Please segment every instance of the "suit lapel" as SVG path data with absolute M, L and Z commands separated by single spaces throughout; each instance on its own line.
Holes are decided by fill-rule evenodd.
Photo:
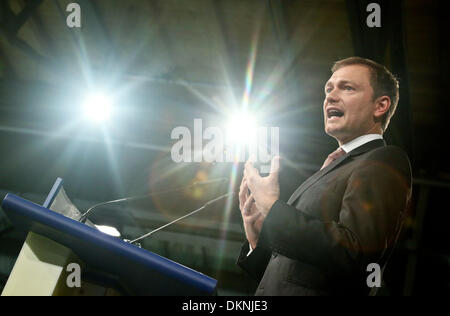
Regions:
M 369 142 L 358 147 L 346 154 L 340 157 L 323 169 L 317 172 L 300 185 L 297 189 L 292 195 L 288 201 L 288 204 L 292 204 L 302 193 L 328 173 L 340 166 L 344 162 L 351 157 L 353 157 L 381 146 L 387 146 L 383 139 L 378 139 Z

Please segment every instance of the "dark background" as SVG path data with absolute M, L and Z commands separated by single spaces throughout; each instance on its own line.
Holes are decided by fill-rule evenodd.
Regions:
M 260 125 L 280 127 L 280 152 L 285 161 L 280 177 L 282 196 L 286 200 L 299 184 L 318 169 L 329 152 L 336 148 L 336 142 L 323 132 L 323 87 L 334 61 L 351 56 L 368 57 L 386 65 L 399 77 L 401 90 L 398 109 L 385 135 L 387 142 L 401 147 L 408 152 L 413 168 L 413 200 L 403 236 L 387 270 L 382 295 L 449 295 L 449 252 L 447 230 L 449 219 L 447 201 L 450 185 L 450 171 L 446 147 L 449 139 L 448 123 L 449 23 L 446 1 L 264 0 L 140 0 L 124 1 L 114 0 L 80 1 L 82 25 L 79 29 L 66 27 L 66 6 L 73 1 L 53 0 L 0 0 L 0 200 L 8 192 L 13 192 L 42 205 L 56 177 L 64 178 L 66 192 L 81 210 L 102 201 L 187 185 L 196 181 L 227 177 L 236 190 L 241 180 L 242 164 L 220 163 L 173 163 L 170 154 L 172 129 L 184 125 L 193 133 L 194 118 L 202 118 L 204 128 L 224 124 L 229 111 L 244 104 L 247 95 L 250 111 L 260 114 Z M 219 294 L 252 294 L 255 285 L 234 263 L 244 236 L 236 201 L 228 201 L 205 213 L 170 228 L 153 239 L 144 241 L 143 247 L 219 279 Z M 227 191 L 227 183 L 219 183 L 164 195 L 145 201 L 98 209 L 92 216 L 92 221 L 117 227 L 125 238 L 136 237 L 200 206 L 206 201 Z M 80 105 L 88 90 L 102 89 L 114 99 L 114 114 L 107 126 L 91 125 L 81 119 Z M 4 286 L 25 237 L 11 226 L 0 209 L 0 290 Z M 366 27 L 367 5 L 372 2 L 381 4 L 381 28 Z

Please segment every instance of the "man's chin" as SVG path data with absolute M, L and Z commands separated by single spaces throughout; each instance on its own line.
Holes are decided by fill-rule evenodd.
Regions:
M 339 130 L 340 129 L 334 128 L 329 127 L 325 129 L 325 133 L 331 137 L 335 138 L 338 141 L 344 137 L 343 133 Z
M 325 133 L 330 136 L 335 138 L 335 137 L 339 135 L 339 130 L 337 128 L 327 127 L 325 129 Z

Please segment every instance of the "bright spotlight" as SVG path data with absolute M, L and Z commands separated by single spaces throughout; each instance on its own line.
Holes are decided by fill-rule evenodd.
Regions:
M 90 94 L 85 100 L 83 104 L 83 109 L 86 117 L 90 120 L 97 122 L 102 122 L 108 120 L 111 114 L 111 110 L 112 104 L 111 99 L 105 95 L 101 93 L 97 93 L 93 94 Z
M 232 116 L 227 126 L 227 142 L 238 145 L 248 146 L 253 144 L 256 142 L 257 130 L 257 126 L 256 122 L 255 117 L 250 114 L 246 112 L 237 112 Z

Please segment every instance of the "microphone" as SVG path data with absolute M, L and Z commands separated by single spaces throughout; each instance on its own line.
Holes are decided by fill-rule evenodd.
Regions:
M 133 244 L 137 242 L 142 239 L 149 237 L 162 229 L 190 216 L 205 209 L 206 208 L 210 205 L 234 194 L 234 192 L 227 192 L 229 193 L 220 196 L 212 200 L 207 202 L 201 207 L 177 219 L 158 228 L 142 236 L 130 241 L 128 240 L 124 240 L 127 242 L 131 244 Z
M 228 178 L 219 178 L 217 179 L 208 180 L 202 181 L 197 181 L 190 185 L 185 186 L 166 190 L 153 192 L 143 195 L 133 196 L 115 200 L 107 201 L 96 204 L 88 209 L 85 213 L 81 214 L 81 216 L 79 220 L 81 223 L 85 223 L 89 214 L 95 209 L 101 206 L 128 201 L 143 199 L 168 193 L 181 191 L 186 189 L 200 185 L 228 181 Z
M 155 233 L 165 228 L 166 227 L 171 225 L 200 211 L 206 208 L 210 205 L 216 202 L 234 194 L 234 192 L 230 192 L 228 193 L 220 196 L 214 199 L 209 201 L 199 208 L 181 217 L 162 226 L 142 236 L 130 241 L 128 240 L 124 240 L 127 242 L 131 244 L 133 244 L 145 238 L 149 237 Z

